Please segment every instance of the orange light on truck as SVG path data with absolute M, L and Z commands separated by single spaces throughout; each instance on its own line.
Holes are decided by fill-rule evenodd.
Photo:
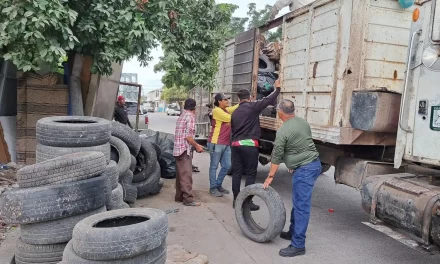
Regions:
M 420 16 L 420 11 L 417 7 L 413 12 L 412 17 L 413 22 L 417 22 Z

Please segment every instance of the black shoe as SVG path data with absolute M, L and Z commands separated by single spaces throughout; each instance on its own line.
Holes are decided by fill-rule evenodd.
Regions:
M 258 211 L 260 208 L 261 207 L 257 205 L 252 202 L 250 206 L 250 210 L 253 211 Z
M 218 191 L 224 194 L 230 194 L 230 192 L 222 187 L 223 186 L 219 186 L 218 188 L 217 186 Z
M 280 238 L 284 239 L 285 240 L 291 241 L 292 237 L 291 233 L 289 231 L 287 232 L 283 232 L 280 234 Z
M 290 245 L 288 247 L 280 250 L 279 255 L 283 257 L 293 257 L 303 255 L 305 255 L 305 248 L 303 248 L 299 249 L 294 247 Z

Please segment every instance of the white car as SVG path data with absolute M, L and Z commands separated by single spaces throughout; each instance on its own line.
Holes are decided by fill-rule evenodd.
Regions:
M 179 116 L 181 113 L 180 109 L 176 106 L 171 105 L 167 108 L 166 112 L 168 116 Z
M 128 116 L 130 122 L 133 127 L 133 129 L 136 129 L 136 112 L 138 104 L 134 101 L 126 101 L 126 104 Z M 140 131 L 149 129 L 148 128 L 149 122 L 148 113 L 143 111 L 142 106 L 139 111 L 140 111 L 139 115 L 138 130 Z

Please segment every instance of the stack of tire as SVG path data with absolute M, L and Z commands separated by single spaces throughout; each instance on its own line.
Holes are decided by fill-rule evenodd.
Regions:
M 29 264 L 40 263 L 53 264 L 61 261 L 63 252 L 67 242 L 71 239 L 74 226 L 81 220 L 89 216 L 106 211 L 105 205 L 110 193 L 110 182 L 107 175 L 104 175 L 106 168 L 106 162 L 103 152 L 82 152 L 62 156 L 29 166 L 24 167 L 17 172 L 18 189 L 5 192 L 0 198 L 0 213 L 7 223 L 21 225 L 20 230 L 21 236 L 18 240 L 16 247 L 15 264 Z
M 166 261 L 166 239 L 168 232 L 168 222 L 166 214 L 162 210 L 141 208 L 133 208 L 106 212 L 88 217 L 78 223 L 74 229 L 72 239 L 65 248 L 61 264 L 90 264 L 107 263 L 130 264 L 164 264 Z

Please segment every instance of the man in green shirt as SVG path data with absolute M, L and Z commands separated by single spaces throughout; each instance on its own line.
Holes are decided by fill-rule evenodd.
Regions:
M 291 244 L 286 248 L 280 250 L 279 255 L 285 257 L 293 257 L 305 254 L 305 245 L 306 233 L 310 217 L 311 201 L 314 184 L 322 170 L 318 152 L 313 141 L 310 125 L 302 118 L 295 116 L 295 109 L 294 104 L 291 100 L 283 99 L 278 106 L 278 114 L 283 123 L 282 127 L 278 130 L 272 154 L 271 168 L 268 176 L 264 184 L 265 189 L 271 184 L 280 164 L 284 161 L 290 173 L 294 173 L 292 182 L 293 186 L 292 194 L 293 206 L 291 213 L 291 224 L 288 232 L 282 232 L 281 238 L 291 241 Z

